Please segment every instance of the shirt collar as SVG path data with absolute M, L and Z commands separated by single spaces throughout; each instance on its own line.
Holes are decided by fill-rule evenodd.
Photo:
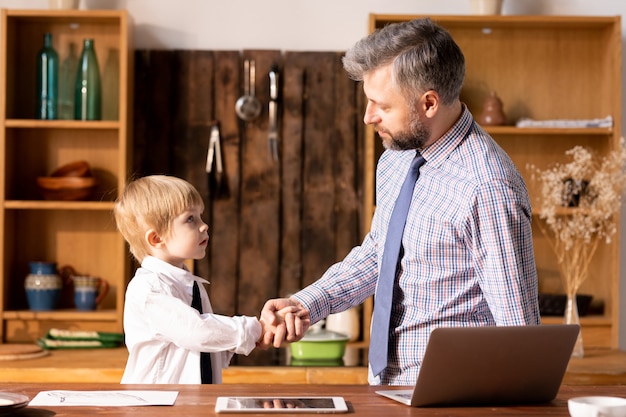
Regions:
M 462 104 L 463 110 L 460 117 L 454 125 L 442 136 L 432 144 L 421 150 L 421 154 L 425 158 L 429 165 L 437 166 L 447 159 L 449 155 L 466 137 L 471 130 L 473 125 L 474 119 L 472 115 L 465 104 Z
M 190 286 L 196 281 L 200 283 L 208 283 L 210 282 L 191 273 L 186 266 L 179 268 L 153 256 L 146 256 L 142 262 L 141 266 L 151 271 L 160 273 L 176 279 L 178 281 Z

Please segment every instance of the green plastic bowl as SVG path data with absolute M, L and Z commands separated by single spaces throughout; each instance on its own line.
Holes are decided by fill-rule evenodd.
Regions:
M 314 360 L 323 360 L 327 361 L 338 360 L 343 357 L 349 337 L 343 334 L 329 331 L 321 330 L 322 331 L 309 332 L 298 342 L 291 343 L 290 347 L 292 358 L 303 361 Z

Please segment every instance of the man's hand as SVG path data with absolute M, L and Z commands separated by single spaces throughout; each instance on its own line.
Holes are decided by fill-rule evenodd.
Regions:
M 300 340 L 304 335 L 310 324 L 310 319 L 309 312 L 299 303 L 293 299 L 285 298 L 280 299 L 272 299 L 267 301 L 262 309 L 260 321 L 262 321 L 264 332 L 262 339 L 256 345 L 261 348 L 266 348 L 273 346 L 277 348 L 281 346 L 285 341 L 292 342 Z

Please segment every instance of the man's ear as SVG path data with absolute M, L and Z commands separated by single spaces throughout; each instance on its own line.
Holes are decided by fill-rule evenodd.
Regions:
M 421 98 L 421 103 L 425 116 L 429 118 L 433 118 L 438 111 L 438 107 L 440 103 L 439 96 L 435 90 L 429 90 L 423 94 Z
M 150 229 L 146 232 L 145 237 L 146 241 L 151 247 L 155 247 L 156 248 L 160 247 L 163 242 L 161 238 L 154 229 Z

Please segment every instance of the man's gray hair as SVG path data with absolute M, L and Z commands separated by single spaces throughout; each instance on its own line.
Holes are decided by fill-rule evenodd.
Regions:
M 343 65 L 350 78 L 357 81 L 362 81 L 364 75 L 382 66 L 393 64 L 392 81 L 410 102 L 429 90 L 436 91 L 444 104 L 450 104 L 459 98 L 465 74 L 465 60 L 462 52 L 448 31 L 428 18 L 423 18 L 401 23 L 390 24 L 374 32 L 356 43 L 343 58 Z

